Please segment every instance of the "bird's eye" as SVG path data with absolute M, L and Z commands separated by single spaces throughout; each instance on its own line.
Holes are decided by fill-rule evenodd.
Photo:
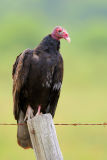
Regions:
M 61 31 L 62 30 L 58 30 L 59 34 Z

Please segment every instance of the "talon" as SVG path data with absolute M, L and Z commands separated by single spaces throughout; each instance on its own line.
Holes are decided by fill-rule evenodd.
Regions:
M 28 106 L 24 120 L 25 121 L 30 119 L 34 117 L 33 112 L 35 111 L 30 107 L 32 106 Z
M 40 115 L 41 114 L 40 109 L 41 111 L 41 106 L 39 104 L 38 109 L 38 110 L 36 114 L 36 115 Z
M 27 116 L 25 116 L 24 121 L 28 120 L 27 119 Z

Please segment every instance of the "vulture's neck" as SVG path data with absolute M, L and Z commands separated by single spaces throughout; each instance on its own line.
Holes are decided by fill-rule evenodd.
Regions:
M 39 52 L 43 50 L 44 51 L 49 52 L 51 54 L 52 53 L 56 53 L 57 54 L 60 48 L 60 41 L 55 39 L 50 36 L 52 35 L 49 35 L 44 38 L 36 49 L 36 53 L 38 50 Z

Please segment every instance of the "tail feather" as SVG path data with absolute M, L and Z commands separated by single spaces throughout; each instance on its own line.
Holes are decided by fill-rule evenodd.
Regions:
M 21 111 L 19 115 L 19 118 L 18 123 L 21 123 L 25 124 L 25 125 L 18 125 L 17 136 L 17 140 L 19 145 L 25 149 L 32 148 L 31 140 L 30 137 L 27 125 L 26 125 L 26 122 L 24 122 L 24 115 L 22 111 Z

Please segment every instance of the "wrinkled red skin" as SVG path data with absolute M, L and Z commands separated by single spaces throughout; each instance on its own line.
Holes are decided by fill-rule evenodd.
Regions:
M 59 26 L 57 27 L 56 27 L 53 31 L 51 35 L 54 39 L 59 40 L 64 38 L 65 40 L 68 36 L 69 38 L 67 31 L 63 28 Z

